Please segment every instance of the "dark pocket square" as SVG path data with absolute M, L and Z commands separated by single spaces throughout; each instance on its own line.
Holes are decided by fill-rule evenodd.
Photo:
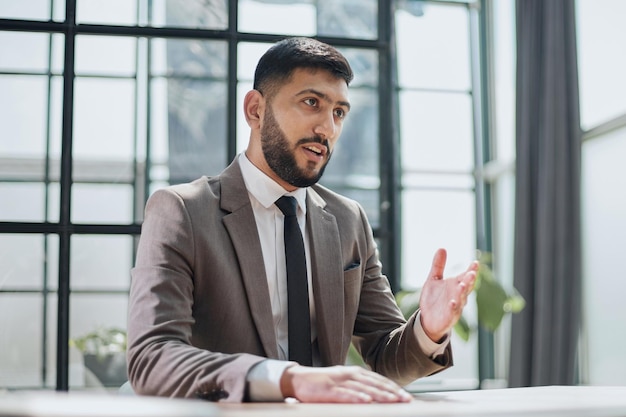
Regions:
M 344 268 L 344 272 L 349 271 L 353 269 L 358 268 L 360 266 L 360 262 L 358 261 L 350 264 L 346 267 Z

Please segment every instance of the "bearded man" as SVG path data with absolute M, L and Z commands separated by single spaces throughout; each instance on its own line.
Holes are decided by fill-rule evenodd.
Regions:
M 436 253 L 421 295 L 420 310 L 407 320 L 401 314 L 382 269 L 372 230 L 361 205 L 318 184 L 351 110 L 347 87 L 354 76 L 348 62 L 333 46 L 308 38 L 289 38 L 274 45 L 261 57 L 255 72 L 253 89 L 245 97 L 243 111 L 250 129 L 249 145 L 221 174 L 158 190 L 148 200 L 135 266 L 132 271 L 128 324 L 128 378 L 135 393 L 146 395 L 200 398 L 215 401 L 281 401 L 290 396 L 302 402 L 408 402 L 412 398 L 401 386 L 451 366 L 450 330 L 459 318 L 475 279 L 478 264 L 474 262 L 459 276 L 443 280 L 446 252 L 442 249 Z M 351 342 L 372 370 L 344 365 Z

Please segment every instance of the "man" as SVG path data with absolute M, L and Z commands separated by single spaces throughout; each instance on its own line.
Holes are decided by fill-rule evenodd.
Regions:
M 421 309 L 406 322 L 396 305 L 387 280 L 382 272 L 372 231 L 360 205 L 317 184 L 329 160 L 349 110 L 348 85 L 353 75 L 348 62 L 335 48 L 312 39 L 294 38 L 278 42 L 260 59 L 255 74 L 254 89 L 245 96 L 244 113 L 251 130 L 248 148 L 219 175 L 157 191 L 148 201 L 130 292 L 128 331 L 128 368 L 131 385 L 138 394 L 190 397 L 230 401 L 277 401 L 291 396 L 302 402 L 402 402 L 412 398 L 399 386 L 452 365 L 449 331 L 459 317 L 475 279 L 477 262 L 454 279 L 442 279 L 446 258 L 444 250 L 438 250 L 421 296 Z M 288 301 L 288 269 L 286 217 L 274 202 L 286 194 L 295 198 L 298 206 L 296 215 L 306 257 L 305 308 L 306 347 L 312 367 L 296 363 L 289 335 L 299 329 L 288 326 L 289 311 L 297 307 Z M 343 365 L 352 341 L 373 371 Z

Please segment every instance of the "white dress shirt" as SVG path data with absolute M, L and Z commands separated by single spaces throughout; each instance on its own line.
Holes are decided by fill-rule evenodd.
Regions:
M 299 188 L 292 192 L 288 192 L 250 162 L 243 152 L 239 157 L 239 162 L 254 214 L 260 239 L 269 291 L 274 326 L 277 338 L 278 353 L 280 360 L 266 360 L 253 367 L 247 376 L 250 399 L 254 401 L 277 401 L 283 398 L 280 389 L 280 378 L 286 368 L 296 363 L 288 361 L 287 287 L 284 244 L 284 216 L 278 207 L 273 203 L 284 194 L 295 197 L 298 203 L 297 217 L 304 241 L 308 280 L 312 341 L 316 340 L 315 312 L 311 279 L 310 249 L 306 228 L 306 188 Z M 440 343 L 433 342 L 425 333 L 418 316 L 416 321 L 415 332 L 423 351 L 433 357 L 443 353 L 449 341 L 449 337 Z M 319 364 L 319 352 L 313 351 L 313 365 Z

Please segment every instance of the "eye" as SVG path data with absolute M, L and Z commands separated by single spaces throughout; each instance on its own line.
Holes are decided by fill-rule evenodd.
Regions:
M 336 117 L 340 119 L 344 119 L 346 117 L 347 113 L 344 109 L 340 108 L 334 110 L 335 117 Z
M 318 100 L 315 98 L 308 98 L 302 101 L 304 102 L 304 103 L 312 107 L 316 107 L 318 103 Z

